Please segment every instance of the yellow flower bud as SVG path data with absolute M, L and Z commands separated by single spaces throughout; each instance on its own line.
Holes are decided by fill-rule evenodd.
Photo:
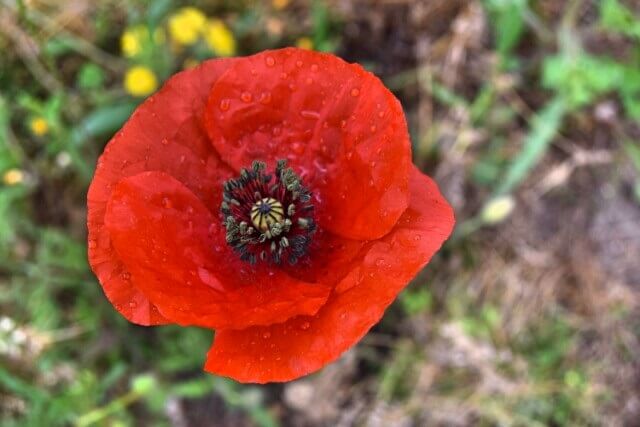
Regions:
M 120 41 L 122 54 L 126 57 L 133 57 L 137 55 L 142 52 L 143 44 L 146 36 L 148 38 L 148 33 L 146 28 L 142 26 L 138 25 L 127 29 L 122 33 Z
M 226 57 L 234 55 L 236 51 L 236 42 L 233 34 L 225 24 L 221 20 L 213 19 L 207 25 L 205 32 L 205 40 L 213 52 L 218 56 Z
M 313 41 L 308 37 L 302 37 L 297 40 L 296 41 L 296 47 L 303 49 L 311 50 L 314 48 Z
M 158 86 L 158 82 L 156 77 L 152 70 L 144 66 L 135 66 L 127 70 L 124 81 L 124 86 L 127 92 L 133 96 L 140 97 L 148 95 L 156 90 Z
M 36 117 L 30 120 L 29 126 L 32 133 L 37 136 L 42 136 L 48 133 L 49 129 L 49 126 L 46 120 L 42 117 Z
M 6 185 L 16 185 L 22 183 L 24 180 L 24 172 L 18 169 L 14 168 L 7 171 L 3 174 L 3 183 Z
M 501 222 L 507 218 L 512 212 L 515 206 L 515 201 L 511 196 L 505 195 L 493 199 L 486 203 L 481 213 L 481 219 L 486 224 L 496 224 Z
M 192 7 L 186 7 L 181 9 L 175 14 L 169 18 L 168 26 L 171 37 L 174 41 L 180 45 L 191 45 L 197 42 L 205 27 L 206 21 L 206 17 L 199 9 Z

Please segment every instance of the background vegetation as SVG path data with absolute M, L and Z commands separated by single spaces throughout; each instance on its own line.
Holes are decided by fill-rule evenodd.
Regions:
M 0 0 L 0 424 L 4 426 L 229 426 L 596 425 L 639 425 L 640 413 L 640 7 L 636 0 L 263 0 L 175 1 L 161 0 Z M 289 45 L 334 52 L 351 61 L 358 61 L 381 77 L 403 102 L 412 133 L 415 163 L 437 179 L 457 212 L 458 224 L 454 238 L 388 311 L 382 322 L 354 349 L 316 375 L 287 384 L 245 386 L 200 372 L 212 334 L 208 331 L 173 327 L 143 328 L 128 324 L 107 302 L 86 263 L 85 196 L 98 153 L 139 102 L 173 73 L 210 57 L 250 53 Z

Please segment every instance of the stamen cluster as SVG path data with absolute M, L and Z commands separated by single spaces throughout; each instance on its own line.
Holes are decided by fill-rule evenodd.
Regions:
M 258 259 L 279 264 L 284 261 L 294 264 L 306 254 L 315 226 L 312 214 L 311 194 L 302 184 L 300 177 L 290 168 L 286 168 L 286 160 L 278 160 L 273 174 L 265 174 L 266 163 L 254 160 L 251 169 L 242 169 L 239 178 L 226 181 L 223 186 L 223 200 L 221 207 L 226 233 L 226 240 L 240 256 L 242 260 L 255 264 Z

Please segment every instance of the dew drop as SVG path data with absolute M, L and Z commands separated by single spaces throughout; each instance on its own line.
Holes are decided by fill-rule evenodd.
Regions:
M 357 88 L 352 88 L 350 92 L 351 96 L 356 97 L 358 97 L 360 93 L 360 90 Z
M 220 102 L 219 107 L 221 111 L 227 111 L 230 107 L 230 101 L 227 99 L 222 99 Z
M 254 76 L 256 76 L 258 73 L 259 72 L 255 69 L 251 69 L 250 73 Z
M 252 94 L 248 92 L 243 92 L 241 95 L 241 100 L 246 103 L 248 103 L 252 101 Z
M 278 126 L 274 126 L 276 127 L 273 127 L 271 132 L 274 137 L 279 136 L 282 132 L 282 128 Z
M 310 327 L 310 322 L 306 321 L 304 322 L 300 325 L 300 329 L 304 330 L 308 330 Z
M 265 357 L 264 356 L 260 356 L 259 359 L 260 361 L 264 361 Z
M 271 93 L 269 92 L 263 92 L 260 97 L 260 103 L 261 103 L 265 105 L 270 103 L 271 101 Z
M 124 272 L 121 274 L 121 278 L 126 281 L 129 280 L 130 280 L 131 276 L 132 275 L 128 272 Z
M 343 127 L 343 130 L 346 126 L 347 122 L 345 120 L 341 120 L 340 125 L 342 129 Z
M 306 80 L 306 84 L 309 85 L 311 85 L 313 83 L 313 79 L 310 77 L 309 76 Z
M 169 140 L 166 138 L 164 138 L 161 140 L 161 144 L 166 146 L 167 145 L 169 144 Z
M 281 80 L 282 79 L 286 79 L 288 78 L 288 74 L 286 72 L 282 72 L 280 75 Z
M 377 128 L 375 125 L 372 125 L 370 128 L 370 129 L 372 133 L 376 132 Z
M 165 197 L 162 200 L 162 206 L 166 208 L 171 208 L 172 206 L 172 204 L 169 198 Z
M 95 240 L 90 240 L 88 243 L 88 247 L 91 249 L 95 249 L 97 246 L 97 244 Z
M 304 63 L 300 60 L 296 61 L 296 66 L 299 68 L 301 68 L 303 64 Z
M 385 114 L 384 111 L 380 111 L 378 114 L 379 117 L 382 118 L 383 118 Z
M 415 235 L 413 238 L 414 242 L 415 240 L 416 242 L 421 240 L 421 235 Z
M 310 66 L 312 72 L 317 72 L 318 70 L 318 65 L 316 64 L 312 64 L 311 67 Z
M 296 142 L 291 145 L 291 147 L 292 151 L 297 154 L 301 154 L 304 152 L 304 148 L 303 144 L 299 143 L 300 142 Z
M 271 337 L 271 333 L 267 331 L 268 332 L 264 332 L 263 337 L 265 339 L 267 339 Z
M 292 83 L 290 84 L 289 84 L 288 88 L 289 86 L 289 88 L 292 92 L 296 90 L 296 86 Z
M 300 113 L 300 114 L 303 118 L 310 119 L 317 119 L 320 117 L 320 113 L 316 111 L 306 110 L 302 110 Z
M 132 301 L 130 302 L 129 303 L 129 307 L 132 309 L 136 308 L 137 305 L 136 302 Z
M 185 162 L 186 157 L 185 155 L 181 155 L 180 160 L 180 162 L 181 164 Z
M 268 56 L 265 61 L 267 66 L 272 67 L 275 65 L 275 60 L 272 56 Z

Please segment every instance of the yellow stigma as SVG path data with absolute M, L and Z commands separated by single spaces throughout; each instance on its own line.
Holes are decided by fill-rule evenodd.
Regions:
M 278 223 L 284 220 L 284 209 L 282 205 L 278 200 L 271 198 L 263 198 L 255 203 L 251 209 L 251 219 L 254 226 L 262 232 L 268 231 L 271 225 Z

